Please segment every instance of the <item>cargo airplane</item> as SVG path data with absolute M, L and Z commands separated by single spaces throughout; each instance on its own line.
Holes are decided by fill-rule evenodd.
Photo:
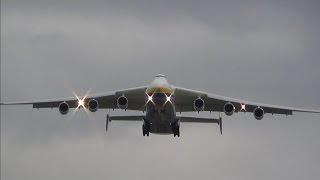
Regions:
M 320 113 L 320 111 L 270 105 L 245 101 L 194 90 L 178 87 L 170 85 L 166 77 L 162 74 L 157 74 L 151 84 L 146 86 L 120 90 L 104 93 L 91 95 L 87 95 L 81 98 L 77 96 L 70 98 L 43 101 L 25 102 L 1 103 L 1 105 L 33 105 L 33 108 L 58 108 L 59 112 L 64 115 L 68 113 L 70 108 L 78 109 L 83 108 L 88 111 L 95 112 L 99 109 L 114 109 L 133 110 L 145 112 L 145 115 L 125 116 L 110 116 L 108 112 L 106 119 L 106 132 L 110 121 L 116 120 L 139 121 L 143 122 L 142 127 L 143 136 L 149 136 L 149 133 L 160 134 L 172 134 L 176 137 L 180 137 L 180 122 L 213 123 L 217 123 L 220 128 L 220 132 L 222 135 L 222 118 L 220 112 L 224 112 L 227 116 L 231 116 L 235 112 L 252 112 L 256 120 L 261 120 L 266 113 L 290 115 L 294 112 L 301 112 Z M 210 118 L 192 117 L 177 115 L 177 112 L 190 112 L 211 111 L 219 112 L 219 118 Z

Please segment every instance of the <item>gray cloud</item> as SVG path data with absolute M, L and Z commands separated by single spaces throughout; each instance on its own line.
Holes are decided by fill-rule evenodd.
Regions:
M 11 101 L 34 100 L 72 96 L 72 90 L 78 94 L 84 94 L 90 89 L 92 93 L 149 84 L 155 74 L 160 72 L 167 75 L 170 82 L 176 85 L 243 99 L 261 102 L 305 108 L 320 109 L 319 92 L 320 87 L 319 34 L 318 11 L 319 3 L 315 1 L 140 1 L 70 1 L 30 0 L 26 1 L 1 1 L 1 101 Z M 170 136 L 156 136 L 141 138 L 141 123 L 113 122 L 107 135 L 104 131 L 105 110 L 87 116 L 85 112 L 77 112 L 74 117 L 62 116 L 55 110 L 33 110 L 29 107 L 1 107 L 1 179 L 55 179 L 59 178 L 78 179 L 99 178 L 122 179 L 126 178 L 139 179 L 193 179 L 198 178 L 209 179 L 313 179 L 319 176 L 320 160 L 318 154 L 320 149 L 318 128 L 320 124 L 318 115 L 297 114 L 289 117 L 267 115 L 263 121 L 255 121 L 251 114 L 239 114 L 225 119 L 225 134 L 220 136 L 216 125 L 183 124 L 181 139 L 174 139 Z M 132 112 L 116 111 L 112 114 L 131 114 Z M 200 116 L 218 116 L 203 112 Z

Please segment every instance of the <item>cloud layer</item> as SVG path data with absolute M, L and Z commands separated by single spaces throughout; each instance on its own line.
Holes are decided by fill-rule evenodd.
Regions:
M 156 73 L 165 73 L 172 84 L 185 87 L 253 101 L 305 108 L 320 109 L 319 92 L 320 87 L 319 34 L 319 3 L 315 1 L 130 1 L 96 1 L 69 0 L 60 2 L 47 0 L 8 1 L 2 0 L 1 8 L 1 101 L 17 101 L 47 99 L 72 96 L 73 91 L 79 94 L 85 94 L 89 89 L 93 93 L 144 85 L 148 84 Z M 102 110 L 88 116 L 83 112 L 78 112 L 74 117 L 62 116 L 55 110 L 34 110 L 29 107 L 1 107 L 1 178 L 6 179 L 101 179 L 193 179 L 197 178 L 208 179 L 312 179 L 319 176 L 320 159 L 318 155 L 320 144 L 318 140 L 320 123 L 318 115 L 297 114 L 289 117 L 267 115 L 263 121 L 255 121 L 252 114 L 239 114 L 225 119 L 225 134 L 220 136 L 216 125 L 182 124 L 182 137 L 176 140 L 170 136 L 153 136 L 143 139 L 140 123 L 113 122 L 109 133 L 104 133 L 104 122 L 106 111 Z M 130 114 L 131 112 L 116 111 L 112 114 Z M 203 112 L 200 116 L 218 116 Z

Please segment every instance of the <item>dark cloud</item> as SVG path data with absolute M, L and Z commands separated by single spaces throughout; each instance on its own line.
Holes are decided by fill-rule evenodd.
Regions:
M 304 108 L 320 109 L 319 92 L 320 87 L 319 54 L 319 3 L 315 1 L 131 1 L 84 1 L 80 0 L 56 1 L 43 0 L 13 1 L 3 0 L 1 6 L 1 101 L 12 101 L 35 100 L 72 96 L 72 90 L 78 94 L 85 94 L 89 89 L 93 93 L 144 85 L 148 84 L 156 73 L 165 73 L 171 82 L 176 85 L 247 100 Z M 298 114 L 288 117 L 267 115 L 263 121 L 255 121 L 252 114 L 239 114 L 225 119 L 225 134 L 220 136 L 216 125 L 183 124 L 181 139 L 174 139 L 170 136 L 141 137 L 141 123 L 113 122 L 107 135 L 104 131 L 105 110 L 89 115 L 81 111 L 72 116 L 62 116 L 55 110 L 34 110 L 29 107 L 1 107 L 1 179 L 55 179 L 59 178 L 78 179 L 98 178 L 119 179 L 129 178 L 136 179 L 193 179 L 201 177 L 205 179 L 313 179 L 319 176 L 320 160 L 318 154 L 320 147 L 318 140 L 319 115 Z M 112 114 L 131 114 L 132 112 L 116 111 Z M 218 116 L 203 112 L 200 116 Z

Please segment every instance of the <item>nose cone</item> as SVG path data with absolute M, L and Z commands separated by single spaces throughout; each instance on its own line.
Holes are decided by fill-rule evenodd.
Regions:
M 173 93 L 174 92 L 172 87 L 169 83 L 164 75 L 160 74 L 158 74 L 154 79 L 147 89 L 146 92 L 146 94 L 150 97 L 152 97 L 152 102 L 157 106 L 163 106 L 167 101 L 167 97 L 170 97 Z
M 169 83 L 166 78 L 163 74 L 157 74 L 154 79 L 148 87 L 146 91 L 147 94 L 162 93 L 164 93 L 170 95 L 173 93 L 173 89 L 171 85 Z
M 164 76 L 166 75 L 161 74 L 157 74 L 149 86 L 149 88 L 171 88 L 171 86 L 168 81 L 166 77 Z

